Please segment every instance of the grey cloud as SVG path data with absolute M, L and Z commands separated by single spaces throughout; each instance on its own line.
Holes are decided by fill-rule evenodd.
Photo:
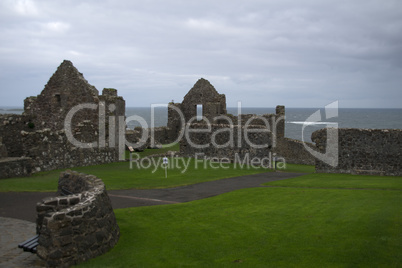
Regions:
M 274 106 L 278 103 L 295 107 L 313 107 L 322 106 L 336 100 L 348 107 L 400 107 L 402 79 L 400 75 L 402 66 L 402 3 L 396 0 L 382 1 L 316 1 L 312 0 L 294 1 L 89 1 L 57 1 L 12 0 L 0 2 L 0 34 L 2 41 L 0 48 L 0 89 L 1 105 L 21 105 L 25 97 L 38 94 L 63 59 L 70 59 L 86 78 L 100 90 L 104 87 L 116 87 L 127 100 L 128 106 L 146 106 L 153 102 L 169 101 L 174 98 L 178 102 L 200 77 L 206 78 L 221 92 L 226 94 L 229 106 L 241 100 L 249 106 Z

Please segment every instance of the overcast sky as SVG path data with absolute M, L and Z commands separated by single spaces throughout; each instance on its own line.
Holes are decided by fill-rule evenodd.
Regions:
M 172 100 L 179 102 L 200 77 L 208 79 L 220 93 L 226 94 L 227 106 L 235 106 L 240 100 L 243 107 L 274 107 L 279 104 L 289 107 L 322 107 L 338 99 L 340 107 L 402 108 L 402 0 L 338 0 L 334 1 L 312 0 L 288 1 L 284 0 L 238 1 L 205 0 L 201 1 L 179 0 L 167 1 L 97 0 L 91 1 L 55 0 L 0 0 L 0 106 L 11 105 L 22 106 L 26 97 L 40 94 L 48 80 L 64 59 L 71 60 L 84 77 L 101 92 L 104 87 L 113 87 L 126 99 L 126 106 L 148 106 L 153 103 L 167 103 Z

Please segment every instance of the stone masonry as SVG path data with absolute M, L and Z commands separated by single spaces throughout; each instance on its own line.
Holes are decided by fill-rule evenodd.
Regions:
M 402 130 L 394 129 L 356 129 L 340 128 L 338 131 L 338 165 L 333 167 L 319 160 L 316 160 L 316 172 L 335 173 L 367 174 L 376 175 L 383 175 L 402 176 Z M 327 129 L 322 129 L 312 133 L 312 139 L 321 153 L 325 153 L 325 149 L 327 145 Z
M 0 116 L 0 135 L 2 138 L 2 143 L 6 148 L 8 157 L 20 157 L 24 155 L 22 144 L 22 140 L 21 131 L 29 132 L 33 132 L 35 129 L 32 116 L 27 115 L 5 114 Z
M 32 170 L 32 166 L 31 159 L 26 157 L 9 157 L 6 145 L 2 143 L 3 137 L 0 136 L 0 179 L 13 177 L 18 176 L 26 176 L 30 175 Z M 9 124 L 13 117 L 7 117 L 7 124 Z M 9 133 L 4 133 L 8 139 L 10 137 Z M 12 151 L 15 148 L 11 148 Z
M 107 194 L 104 183 L 98 178 L 92 175 L 87 175 L 69 170 L 60 174 L 58 189 L 59 194 L 64 187 L 72 192 L 72 195 L 54 197 L 50 197 L 37 204 L 37 210 L 38 214 L 37 223 L 37 233 L 39 236 L 37 251 L 38 256 L 45 261 L 47 266 L 52 267 L 66 267 L 77 264 L 105 253 L 116 245 L 119 239 L 120 232 L 115 217 L 108 194 Z
M 0 159 L 5 158 L 8 156 L 6 147 L 4 145 L 2 142 L 2 137 L 0 137 Z
M 94 86 L 90 85 L 84 77 L 73 65 L 70 61 L 64 60 L 45 86 L 40 95 L 33 97 L 26 98 L 24 102 L 24 115 L 29 115 L 36 129 L 49 129 L 55 131 L 65 129 L 65 126 L 70 126 L 75 135 L 80 132 L 76 128 L 82 126 L 82 122 L 89 122 L 93 130 L 89 140 L 84 137 L 80 140 L 87 143 L 97 139 L 98 135 L 108 135 L 109 125 L 109 116 L 117 117 L 113 123 L 116 137 L 118 126 L 118 116 L 125 116 L 125 100 L 117 95 L 117 90 L 112 88 L 104 88 L 100 96 L 98 91 Z M 88 105 L 95 105 L 94 109 L 88 107 L 80 109 L 73 115 L 71 124 L 65 122 L 67 116 L 71 110 L 79 105 Z M 116 139 L 114 145 L 117 145 Z
M 80 166 L 98 165 L 99 164 L 115 162 L 118 157 L 116 148 L 105 147 L 103 148 L 78 148 L 68 141 L 67 137 L 64 130 L 57 131 L 53 131 L 49 129 L 45 129 L 33 132 L 24 132 L 23 130 L 21 134 L 23 142 L 24 155 L 30 158 L 32 166 L 35 172 Z
M 118 146 L 119 122 L 121 118 L 125 119 L 125 102 L 123 98 L 117 95 L 117 90 L 112 88 L 105 88 L 100 96 L 97 89 L 88 83 L 83 76 L 73 65 L 71 61 L 64 60 L 51 77 L 40 94 L 35 97 L 25 98 L 23 115 L 0 115 L 0 135 L 4 146 L 0 145 L 0 152 L 7 151 L 8 157 L 24 158 L 23 162 L 19 161 L 19 168 L 15 168 L 15 158 L 8 165 L 3 158 L 0 168 L 9 165 L 7 174 L 1 177 L 14 177 L 28 174 L 21 173 L 19 170 L 31 171 L 35 172 L 60 168 L 66 168 L 78 166 L 100 164 L 118 161 Z M 71 135 L 81 146 L 72 145 Z M 84 147 L 95 143 L 90 149 Z M 28 161 L 31 162 L 28 169 Z M 12 170 L 17 170 L 13 174 Z
M 233 161 L 240 159 L 244 159 L 247 157 L 255 158 L 256 157 L 261 158 L 268 157 L 272 147 L 271 133 L 261 126 L 254 125 L 247 128 L 250 132 L 248 133 L 244 127 L 238 125 L 234 126 L 219 124 L 213 124 L 209 125 L 203 124 L 191 124 L 186 131 L 188 136 L 182 139 L 180 145 L 180 152 L 182 156 L 190 157 L 194 157 L 198 154 L 199 155 L 221 159 L 226 159 Z M 194 130 L 204 130 L 201 132 L 191 132 Z
M 14 157 L 12 158 L 1 158 L 0 161 L 0 179 L 8 178 L 13 177 L 23 177 L 31 175 L 32 170 L 31 158 L 22 157 L 18 158 Z
M 219 94 L 213 86 L 206 80 L 201 78 L 185 96 L 182 103 L 170 103 L 168 107 L 168 124 L 164 134 L 170 142 L 177 139 L 181 135 L 183 137 L 180 142 L 180 153 L 184 156 L 193 156 L 196 154 L 202 153 L 209 157 L 230 158 L 233 162 L 235 155 L 243 157 L 246 153 L 251 157 L 268 157 L 275 154 L 286 159 L 288 163 L 309 164 L 314 164 L 314 159 L 304 148 L 303 144 L 297 141 L 291 139 L 285 138 L 285 106 L 277 105 L 275 114 L 266 114 L 257 116 L 253 114 L 243 114 L 236 116 L 227 113 L 226 106 L 226 98 L 224 94 Z M 245 135 L 240 136 L 238 133 L 243 133 L 245 128 L 252 129 L 259 129 L 267 132 L 254 133 L 246 138 L 251 141 L 247 143 Z M 202 105 L 202 110 L 203 120 L 196 119 L 197 111 L 197 105 Z M 225 146 L 220 146 L 214 149 L 211 142 L 213 139 L 220 140 L 220 144 Z M 188 130 L 191 132 L 196 128 L 203 129 L 203 133 L 192 133 L 188 135 L 184 132 Z M 191 143 L 209 145 L 204 148 L 194 148 Z M 262 148 L 252 148 L 252 144 L 267 145 Z M 233 143 L 228 143 L 229 140 L 237 141 Z M 231 137 L 230 131 L 236 137 Z M 210 128 L 205 126 L 210 123 Z M 189 123 L 192 127 L 186 127 Z M 190 140 L 185 136 L 190 136 Z
M 68 112 L 75 106 L 82 103 L 92 103 L 99 104 L 99 94 L 97 89 L 88 83 L 83 76 L 73 65 L 70 61 L 64 60 L 45 86 L 40 95 L 26 98 L 24 102 L 24 114 L 33 116 L 33 121 L 37 129 L 41 129 L 48 128 L 52 130 L 60 130 L 64 128 L 64 121 Z M 77 122 L 82 120 L 82 118 L 96 122 L 97 120 L 97 113 L 87 113 L 87 110 L 83 110 L 76 115 L 75 119 Z
M 174 135 L 171 139 L 177 138 L 180 132 L 183 127 L 183 123 L 180 116 L 177 111 L 178 108 L 182 112 L 183 118 L 186 123 L 191 119 L 197 115 L 197 105 L 202 105 L 202 116 L 208 119 L 210 123 L 218 123 L 213 119 L 218 116 L 227 114 L 226 109 L 226 98 L 224 94 L 219 94 L 216 90 L 210 83 L 208 80 L 201 78 L 196 83 L 190 91 L 185 95 L 182 103 L 170 103 L 168 110 L 168 123 L 167 128 L 173 130 Z
M 147 129 L 149 135 L 145 138 L 145 142 L 141 142 L 142 133 L 146 130 L 139 128 L 126 131 L 126 140 L 130 142 L 134 149 L 140 151 L 146 148 L 154 148 L 161 144 L 166 144 L 179 141 L 181 144 L 181 155 L 186 156 L 193 156 L 197 153 L 203 152 L 206 156 L 212 157 L 221 156 L 219 157 L 231 158 L 236 155 L 243 155 L 247 152 L 253 157 L 265 157 L 275 154 L 285 158 L 289 163 L 306 164 L 314 165 L 314 159 L 305 149 L 302 143 L 291 139 L 285 138 L 285 106 L 277 105 L 275 114 L 266 114 L 257 116 L 253 114 L 243 114 L 236 116 L 227 113 L 226 106 L 226 98 L 224 94 L 219 94 L 214 87 L 207 79 L 200 78 L 185 96 L 181 103 L 169 103 L 168 108 L 168 120 L 167 127 L 160 127 L 151 129 Z M 238 144 L 217 148 L 220 150 L 212 150 L 212 145 L 207 149 L 193 149 L 189 141 L 178 138 L 183 136 L 188 124 L 192 125 L 192 129 L 197 126 L 204 129 L 206 124 L 210 124 L 212 129 L 220 134 L 219 135 L 207 134 L 206 133 L 199 135 L 191 134 L 192 138 L 197 140 L 200 144 L 210 143 L 212 135 L 224 140 L 230 137 L 222 138 L 222 137 L 229 134 L 225 129 L 231 127 L 236 129 L 235 133 L 244 128 L 269 130 L 270 134 L 250 135 L 251 143 L 254 144 L 264 140 L 267 147 L 251 150 L 245 141 L 242 141 L 239 148 Z M 202 105 L 202 120 L 197 119 L 197 105 Z M 313 146 L 311 143 L 307 146 Z

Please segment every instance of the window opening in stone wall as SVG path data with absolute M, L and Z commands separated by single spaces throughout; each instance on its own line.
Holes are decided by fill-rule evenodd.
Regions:
M 202 120 L 203 112 L 203 105 L 199 104 L 196 108 L 197 108 L 197 121 L 201 121 Z
M 59 93 L 57 93 L 53 96 L 55 96 L 56 101 L 60 106 L 61 104 L 61 97 Z

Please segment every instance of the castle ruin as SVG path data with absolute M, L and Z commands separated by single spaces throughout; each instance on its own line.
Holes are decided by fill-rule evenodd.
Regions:
M 169 142 L 180 139 L 180 155 L 188 157 L 194 157 L 201 154 L 206 157 L 223 158 L 233 161 L 247 157 L 267 158 L 277 155 L 290 160 L 290 163 L 314 164 L 314 158 L 304 150 L 302 143 L 285 137 L 285 106 L 277 105 L 275 114 L 256 115 L 252 114 L 240 114 L 236 116 L 227 113 L 226 104 L 226 95 L 218 93 L 208 80 L 201 78 L 184 97 L 182 103 L 170 103 L 168 107 L 168 122 L 166 130 Z M 197 107 L 202 110 L 201 115 L 197 115 Z
M 119 147 L 118 132 L 121 128 L 119 118 L 125 116 L 125 100 L 117 94 L 117 89 L 105 88 L 100 96 L 97 89 L 89 83 L 70 61 L 64 60 L 37 97 L 27 97 L 24 102 L 24 113 L 20 115 L 0 115 L 0 146 L 1 158 L 0 165 L 1 177 L 25 176 L 33 172 L 114 162 L 119 160 Z M 314 164 L 314 160 L 304 149 L 300 142 L 285 138 L 285 106 L 277 106 L 275 114 L 258 115 L 246 114 L 235 116 L 227 113 L 225 94 L 219 94 L 210 81 L 200 78 L 180 103 L 168 103 L 168 126 L 149 129 L 144 147 L 155 148 L 155 143 L 162 144 L 180 141 L 180 155 L 187 157 L 194 157 L 200 154 L 209 157 L 228 158 L 233 162 L 236 156 L 270 157 L 274 154 L 285 158 L 292 163 Z M 134 146 L 142 142 L 141 138 L 144 128 L 134 130 L 124 130 L 126 142 Z M 197 106 L 201 106 L 203 116 L 197 119 Z M 71 142 L 71 137 L 83 147 L 77 146 Z M 218 146 L 213 146 L 212 141 L 216 142 Z M 75 111 L 75 107 L 83 106 Z M 182 139 L 183 135 L 190 139 Z
M 119 161 L 122 147 L 133 144 L 139 151 L 146 147 L 155 148 L 156 144 L 180 143 L 180 155 L 186 157 L 204 156 L 233 161 L 246 157 L 269 158 L 276 156 L 283 158 L 288 163 L 316 165 L 317 171 L 324 172 L 364 173 L 373 174 L 400 174 L 401 130 L 365 131 L 339 130 L 340 141 L 339 168 L 332 168 L 315 159 L 308 151 L 305 146 L 325 153 L 325 132 L 321 130 L 313 134 L 314 145 L 285 137 L 285 106 L 277 106 L 274 114 L 257 115 L 247 114 L 232 115 L 227 113 L 226 96 L 219 93 L 206 79 L 200 78 L 184 97 L 182 103 L 168 103 L 168 126 L 146 129 L 125 130 L 121 119 L 125 117 L 125 100 L 112 88 L 105 88 L 100 95 L 97 89 L 89 83 L 70 61 L 64 60 L 38 96 L 26 98 L 24 102 L 24 113 L 20 115 L 12 114 L 0 115 L 0 178 L 27 176 L 33 172 L 114 162 Z M 362 135 L 372 141 L 370 149 L 366 149 L 365 140 L 361 139 Z M 121 131 L 124 135 L 125 142 L 120 142 Z M 142 135 L 145 131 L 149 132 L 144 141 Z M 391 150 L 382 150 L 383 146 Z M 363 153 L 365 149 L 370 157 Z M 394 152 L 389 156 L 390 151 Z
M 123 98 L 117 95 L 117 90 L 109 88 L 104 88 L 101 96 L 95 87 L 89 84 L 82 74 L 73 66 L 72 62 L 64 60 L 37 97 L 27 97 L 24 102 L 24 113 L 20 115 L 0 115 L 0 150 L 1 154 L 0 167 L 0 177 L 11 177 L 28 175 L 33 172 L 89 165 L 93 165 L 118 161 L 117 139 L 110 139 L 110 137 L 117 137 L 118 125 L 118 116 L 125 116 L 125 102 Z M 72 136 L 79 143 L 93 145 L 95 141 L 98 147 L 90 146 L 79 148 L 70 143 L 68 135 Z M 72 114 L 71 110 L 78 105 L 84 106 Z M 71 121 L 66 120 L 67 115 L 71 117 Z M 111 121 L 110 118 L 117 118 Z M 114 124 L 113 128 L 109 124 Z M 111 134 L 109 130 L 114 130 Z

